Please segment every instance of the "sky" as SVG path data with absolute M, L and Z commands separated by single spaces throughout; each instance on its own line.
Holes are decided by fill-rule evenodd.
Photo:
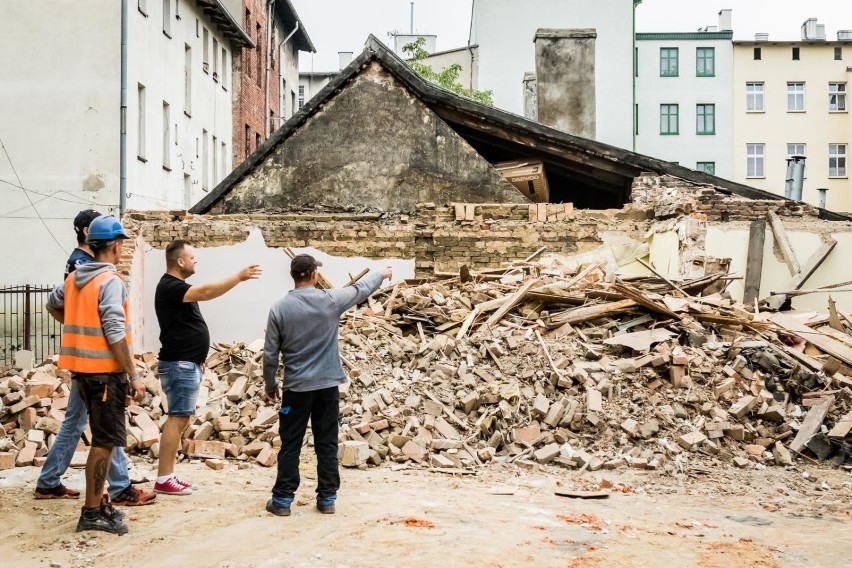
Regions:
M 768 32 L 771 40 L 795 40 L 800 38 L 800 25 L 809 17 L 816 17 L 826 25 L 827 39 L 836 39 L 836 29 L 852 29 L 852 0 L 644 0 L 637 10 L 637 32 L 675 31 L 694 31 L 699 28 L 717 24 L 719 9 L 733 8 L 734 40 L 751 40 L 756 32 Z M 300 71 L 332 71 L 338 68 L 338 51 L 360 52 L 370 33 L 390 46 L 389 32 L 409 33 L 411 0 L 291 0 L 318 52 L 300 55 Z M 467 45 L 469 33 L 472 0 L 414 0 L 414 33 L 436 34 L 438 51 Z M 516 0 L 521 8 L 526 0 Z M 556 3 L 569 0 L 550 0 Z M 589 2 L 597 0 L 571 0 Z

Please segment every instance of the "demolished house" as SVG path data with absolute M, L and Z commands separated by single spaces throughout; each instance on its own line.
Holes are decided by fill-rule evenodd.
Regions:
M 124 246 L 136 327 L 145 351 L 156 351 L 152 298 L 166 243 L 178 237 L 194 242 L 202 267 L 233 266 L 267 253 L 264 279 L 272 284 L 205 312 L 216 344 L 206 366 L 198 415 L 189 430 L 183 453 L 219 469 L 225 457 L 273 466 L 278 440 L 276 411 L 262 398 L 261 337 L 268 308 L 290 285 L 284 268 L 292 247 L 342 262 L 324 264 L 326 286 L 344 286 L 358 279 L 364 266 L 393 259 L 406 263 L 402 279 L 341 318 L 342 361 L 351 379 L 341 396 L 341 461 L 346 467 L 387 464 L 469 473 L 487 465 L 550 466 L 588 470 L 630 467 L 676 473 L 707 464 L 736 467 L 791 466 L 798 460 L 827 460 L 846 468 L 852 427 L 852 303 L 844 296 L 843 263 L 852 245 L 852 224 L 843 216 L 666 162 L 571 135 L 453 95 L 421 79 L 381 43 L 371 37 L 365 51 L 190 212 L 130 212 L 124 221 L 136 238 Z M 0 468 L 40 463 L 59 424 L 67 391 L 67 377 L 49 362 L 33 370 L 5 369 L 1 381 Z M 128 447 L 142 456 L 156 457 L 165 401 L 153 372 L 157 360 L 149 352 L 138 362 L 149 394 L 130 409 Z

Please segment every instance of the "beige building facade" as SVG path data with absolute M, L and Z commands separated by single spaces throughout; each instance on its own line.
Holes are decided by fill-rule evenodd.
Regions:
M 733 180 L 784 196 L 788 157 L 795 155 L 806 156 L 802 200 L 813 205 L 820 205 L 820 188 L 827 189 L 825 208 L 840 212 L 852 212 L 852 187 L 849 176 L 849 157 L 852 140 L 852 123 L 849 117 L 849 89 L 852 72 L 852 40 L 843 39 L 835 41 L 807 37 L 803 25 L 803 41 L 734 41 L 733 118 Z

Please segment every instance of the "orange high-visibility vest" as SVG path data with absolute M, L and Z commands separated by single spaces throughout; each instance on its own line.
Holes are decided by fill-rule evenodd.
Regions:
M 113 355 L 102 327 L 99 311 L 99 296 L 102 285 L 110 278 L 119 277 L 117 272 L 107 271 L 97 275 L 82 288 L 78 288 L 74 282 L 74 273 L 70 274 L 66 280 L 64 288 L 64 312 L 65 316 L 58 367 L 80 373 L 108 373 L 122 370 L 123 366 Z M 126 297 L 123 306 L 125 314 L 126 341 L 132 353 L 132 338 L 130 330 L 130 318 L 128 301 Z

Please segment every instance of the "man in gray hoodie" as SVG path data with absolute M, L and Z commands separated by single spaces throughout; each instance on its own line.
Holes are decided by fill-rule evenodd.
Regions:
M 94 261 L 80 266 L 64 284 L 54 289 L 48 300 L 47 309 L 54 318 L 64 324 L 58 366 L 71 372 L 89 415 L 92 439 L 86 466 L 86 488 L 85 501 L 76 530 L 99 530 L 121 535 L 128 531 L 122 513 L 114 509 L 103 492 L 114 448 L 126 445 L 125 414 L 124 405 L 129 386 L 135 400 L 141 400 L 147 390 L 136 372 L 133 359 L 127 291 L 114 265 L 121 259 L 123 240 L 130 237 L 113 216 L 101 216 L 92 221 L 89 227 L 88 244 L 94 255 Z
M 338 439 L 339 385 L 345 383 L 346 377 L 341 365 L 338 347 L 339 317 L 349 308 L 362 302 L 379 287 L 383 279 L 392 279 L 391 267 L 371 272 L 351 287 L 327 290 L 317 289 L 319 263 L 311 255 L 302 254 L 292 259 L 290 272 L 296 287 L 273 305 L 269 314 L 265 339 L 263 372 L 267 397 L 276 402 L 279 398 L 276 376 L 279 365 L 279 356 L 283 357 L 284 374 L 279 415 L 279 432 L 282 444 L 278 456 L 277 478 L 266 510 L 278 516 L 288 516 L 293 499 L 300 482 L 299 457 L 308 421 L 310 417 L 318 464 L 317 509 L 324 514 L 334 513 L 336 497 L 340 484 L 337 455 Z

